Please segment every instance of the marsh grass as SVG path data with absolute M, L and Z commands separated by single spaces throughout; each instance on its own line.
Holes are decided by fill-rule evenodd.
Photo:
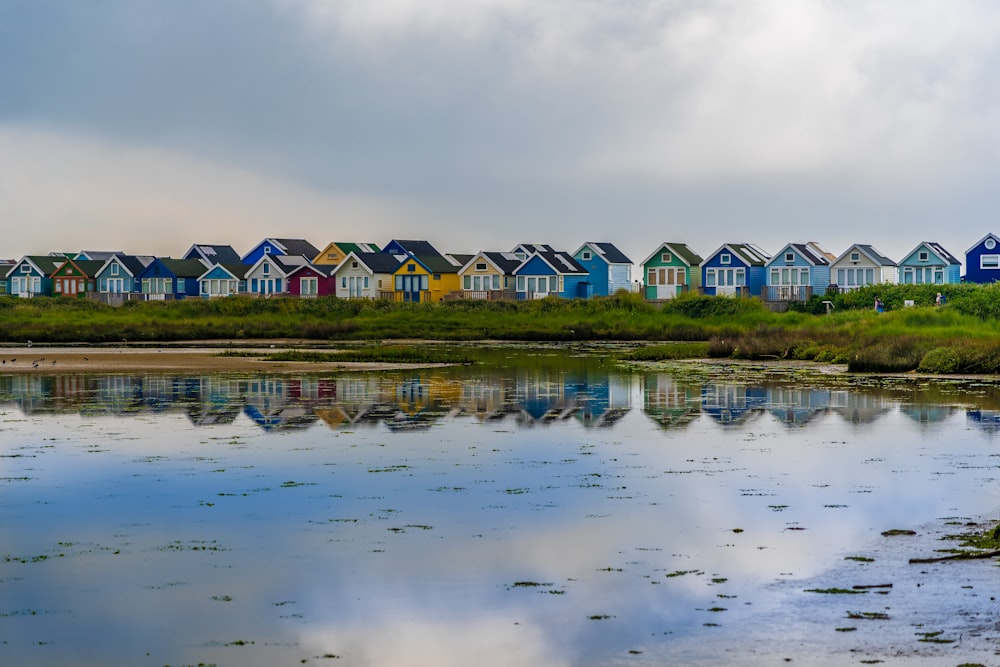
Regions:
M 416 305 L 377 300 L 270 298 L 189 299 L 175 302 L 131 302 L 116 308 L 83 300 L 48 298 L 21 299 L 0 297 L 0 341 L 54 343 L 82 342 L 95 344 L 291 338 L 324 341 L 419 339 L 443 341 L 511 341 L 544 342 L 599 341 L 657 341 L 657 345 L 621 354 L 625 361 L 651 361 L 708 357 L 756 360 L 794 360 L 841 363 L 856 372 L 1000 373 L 1000 345 L 995 326 L 1000 317 L 1000 287 L 972 285 L 868 287 L 848 294 L 827 295 L 836 305 L 830 316 L 817 298 L 788 313 L 771 313 L 759 300 L 687 294 L 663 304 L 652 304 L 631 293 L 585 300 L 547 299 L 520 302 L 458 301 Z M 341 353 L 321 359 L 333 361 L 465 362 L 461 359 L 437 359 L 438 353 L 385 350 Z M 888 305 L 888 312 L 875 314 L 870 306 L 877 295 Z M 947 306 L 930 306 L 938 290 L 948 298 Z M 917 307 L 902 307 L 906 299 L 914 301 Z

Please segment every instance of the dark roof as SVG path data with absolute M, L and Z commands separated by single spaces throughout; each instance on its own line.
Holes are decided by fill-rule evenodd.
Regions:
M 112 260 L 110 259 L 117 259 L 120 264 L 126 268 L 133 277 L 138 276 L 148 265 L 148 263 L 144 263 L 139 257 L 131 255 L 116 254 L 105 263 L 106 264 Z
M 99 270 L 105 263 L 105 261 L 97 260 L 72 260 L 75 265 L 83 272 L 86 277 L 95 277 Z
M 68 259 L 62 256 L 36 256 L 25 256 L 14 265 L 19 264 L 21 261 L 28 260 L 36 266 L 45 276 L 49 276 Z
M 462 266 L 454 263 L 442 255 L 415 255 L 414 257 L 428 269 L 432 273 L 438 274 L 445 273 L 457 273 Z
M 613 244 L 611 243 L 594 243 L 591 244 L 597 247 L 608 262 L 614 264 L 632 264 L 632 261 Z
M 216 264 L 230 273 L 230 274 L 239 279 L 244 279 L 251 266 L 237 262 L 228 262 L 226 263 L 218 263 Z M 201 276 L 212 270 L 216 265 L 213 265 L 202 272 Z
M 769 254 L 754 244 L 748 243 L 734 243 L 730 244 L 726 244 L 733 252 L 739 255 L 750 265 L 763 265 L 772 258 Z
M 295 239 L 269 238 L 268 240 L 280 246 L 284 253 L 288 255 L 299 255 L 307 257 L 311 260 L 319 254 L 320 250 L 304 239 Z
M 545 251 L 534 253 L 541 257 L 559 273 L 568 274 L 587 274 L 588 270 L 578 263 L 572 256 L 565 252 L 559 251 Z
M 688 266 L 697 267 L 703 263 L 703 258 L 696 254 L 685 243 L 680 243 L 664 242 L 659 245 L 653 253 L 642 262 L 643 266 L 651 261 L 664 248 L 668 249 L 671 253 L 681 258 Z
M 466 264 L 473 259 L 476 255 L 474 254 L 470 254 L 448 253 L 447 256 L 451 258 L 457 262 L 460 268 Z
M 240 263 L 240 256 L 231 245 L 194 244 L 185 256 L 188 257 L 193 253 L 203 257 L 211 263 Z
M 816 251 L 807 244 L 796 243 L 792 243 L 788 246 L 793 248 L 811 263 L 816 266 L 826 266 L 830 264 L 830 260 L 824 255 Z
M 160 262 L 173 273 L 176 277 L 192 277 L 197 278 L 204 274 L 206 270 L 206 266 L 203 261 L 192 259 L 182 259 L 160 258 Z
M 376 243 L 356 242 L 333 242 L 346 254 L 353 252 L 380 252 L 381 248 Z
M 483 252 L 482 255 L 486 257 L 501 270 L 504 274 L 513 274 L 514 270 L 522 263 L 522 260 L 512 253 L 502 252 Z
M 363 253 L 353 253 L 356 258 L 366 266 L 374 273 L 393 273 L 398 269 L 402 262 L 395 256 L 390 253 L 381 252 L 373 253 Z M 345 266 L 342 261 L 340 267 Z
M 951 264 L 960 264 L 960 261 L 952 255 L 942 246 L 936 242 L 925 242 L 926 244 L 944 259 Z
M 405 249 L 406 251 L 419 258 L 424 257 L 436 256 L 440 257 L 441 254 L 430 242 L 422 240 L 395 240 L 395 243 Z

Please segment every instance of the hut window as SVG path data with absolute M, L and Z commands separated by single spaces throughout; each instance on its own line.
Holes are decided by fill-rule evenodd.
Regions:
M 856 263 L 860 261 L 860 254 L 856 252 L 850 254 L 850 261 Z
M 667 252 L 665 252 L 661 254 L 661 262 L 667 263 L 672 261 L 672 257 L 671 253 Z
M 929 257 L 929 253 L 926 251 L 921 251 L 918 255 L 918 260 L 922 262 L 924 262 L 928 261 Z
M 789 252 L 787 253 L 786 253 L 784 258 L 786 263 L 787 262 L 794 262 L 795 257 L 793 252 Z
M 986 269 L 995 269 L 1000 268 L 1000 255 L 993 254 L 991 255 L 981 255 L 981 268 Z
M 582 254 L 582 260 L 587 261 L 591 260 L 592 256 L 590 251 L 584 251 Z
M 985 248 L 991 250 L 995 248 L 996 247 L 996 243 L 995 239 L 991 238 L 987 238 L 984 244 Z
M 720 264 L 725 265 L 731 265 L 731 255 L 727 253 L 723 253 L 725 254 L 720 255 Z
M 487 269 L 487 264 L 484 262 L 480 263 L 475 264 L 475 270 L 478 271 L 486 271 Z

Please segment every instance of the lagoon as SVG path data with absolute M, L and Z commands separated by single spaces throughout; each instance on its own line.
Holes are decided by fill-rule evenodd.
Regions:
M 1 661 L 21 665 L 484 665 L 841 664 L 872 660 L 919 665 L 993 661 L 998 608 L 992 592 L 998 572 L 992 561 L 910 565 L 908 557 L 934 555 L 943 534 L 995 517 L 999 505 L 1000 399 L 992 381 L 934 383 L 909 379 L 863 382 L 685 366 L 619 369 L 596 356 L 552 347 L 545 350 L 496 350 L 475 366 L 371 373 L 256 375 L 97 374 L 0 376 Z M 890 584 L 853 595 L 807 592 Z M 915 536 L 883 537 L 889 529 L 914 530 Z

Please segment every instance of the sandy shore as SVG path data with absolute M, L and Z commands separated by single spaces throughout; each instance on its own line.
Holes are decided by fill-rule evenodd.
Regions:
M 131 348 L 124 346 L 115 348 L 101 347 L 21 347 L 0 347 L 0 373 L 81 372 L 172 371 L 234 372 L 265 371 L 272 373 L 341 370 L 385 370 L 429 365 L 372 363 L 364 362 L 271 362 L 255 357 L 221 356 L 225 352 L 244 352 L 262 354 L 282 351 L 287 348 L 278 345 L 274 348 L 196 347 Z

